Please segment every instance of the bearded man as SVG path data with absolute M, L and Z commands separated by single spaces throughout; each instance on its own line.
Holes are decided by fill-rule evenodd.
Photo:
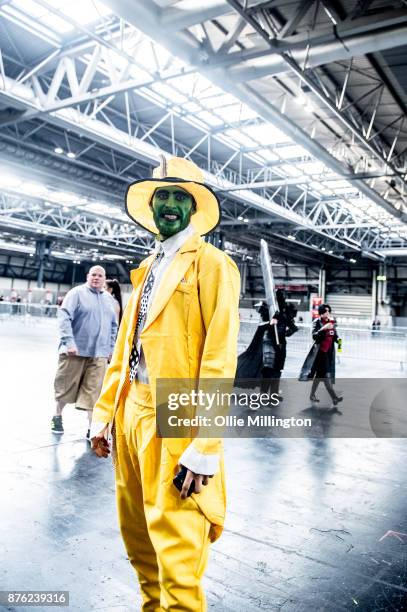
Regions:
M 133 291 L 123 317 L 110 367 L 106 374 L 101 395 L 94 409 L 91 435 L 93 448 L 99 456 L 107 457 L 110 451 L 107 427 L 114 422 L 117 506 L 121 531 L 129 559 L 138 574 L 143 600 L 142 611 L 201 611 L 206 609 L 201 580 L 208 559 L 209 545 L 221 535 L 225 513 L 225 495 L 222 442 L 219 438 L 161 438 L 156 436 L 156 381 L 160 379 L 233 379 L 236 371 L 239 320 L 238 309 L 240 278 L 236 264 L 224 253 L 201 238 L 217 226 L 220 215 L 218 199 L 212 190 L 204 184 L 202 172 L 192 162 L 179 158 L 171 158 L 154 171 L 152 179 L 136 181 L 127 189 L 126 210 L 132 221 L 156 235 L 156 250 L 131 275 Z M 187 472 L 180 493 L 172 482 L 181 465 Z M 192 495 L 187 494 L 193 482 L 195 491 Z

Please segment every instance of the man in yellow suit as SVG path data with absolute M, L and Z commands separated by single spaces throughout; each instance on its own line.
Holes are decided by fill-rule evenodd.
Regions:
M 171 157 L 154 170 L 153 178 L 134 182 L 126 192 L 126 209 L 129 216 L 139 225 L 156 235 L 156 250 L 131 275 L 133 291 L 124 314 L 110 366 L 106 374 L 100 397 L 94 408 L 91 434 L 93 450 L 102 458 L 109 455 L 108 430 L 113 424 L 113 440 L 115 451 L 117 503 L 120 528 L 129 559 L 138 574 L 144 611 L 203 611 L 207 608 L 200 582 L 208 559 L 209 545 L 221 534 L 225 513 L 225 493 L 222 442 L 219 438 L 159 438 L 156 434 L 156 380 L 161 379 L 209 379 L 234 379 L 236 369 L 239 320 L 238 309 L 240 278 L 236 265 L 225 253 L 201 239 L 218 225 L 220 215 L 218 199 L 212 190 L 204 184 L 202 171 L 190 161 Z M 181 494 L 172 482 L 181 465 L 187 468 Z M 196 492 L 188 497 L 188 489 L 193 482 Z

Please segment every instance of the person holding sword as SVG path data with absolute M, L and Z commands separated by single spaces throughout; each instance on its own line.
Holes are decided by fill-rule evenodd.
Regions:
M 287 348 L 287 338 L 298 331 L 294 321 L 296 312 L 286 303 L 283 291 L 279 288 L 276 293 L 276 300 L 278 308 L 271 319 L 268 305 L 264 300 L 254 305 L 259 313 L 262 321 L 257 328 L 254 336 L 247 349 L 239 356 L 236 377 L 236 385 L 242 384 L 243 379 L 260 380 L 260 393 L 276 394 L 281 402 L 283 398 L 279 392 L 280 380 L 285 363 Z

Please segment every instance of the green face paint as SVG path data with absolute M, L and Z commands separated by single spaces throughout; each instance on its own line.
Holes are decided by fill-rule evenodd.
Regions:
M 191 215 L 194 211 L 194 201 L 191 195 L 186 191 L 178 186 L 165 186 L 167 187 L 158 188 L 154 193 L 151 204 L 154 221 L 159 232 L 158 239 L 163 240 L 185 229 L 189 224 Z

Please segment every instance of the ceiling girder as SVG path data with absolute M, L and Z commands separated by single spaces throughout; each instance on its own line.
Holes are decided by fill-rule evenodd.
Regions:
M 182 38 L 165 38 L 165 46 L 171 52 L 197 67 L 210 80 L 223 89 L 233 94 L 256 111 L 260 116 L 276 125 L 294 141 L 303 146 L 332 170 L 341 175 L 352 174 L 352 170 L 344 165 L 315 140 L 307 134 L 286 115 L 280 111 L 248 84 L 238 82 L 235 78 L 231 77 L 228 70 L 221 70 L 213 71 L 213 68 L 207 68 L 195 47 Z M 150 5 L 138 0 L 105 0 L 106 4 L 117 14 L 137 27 L 141 28 L 147 35 L 161 43 L 160 31 L 154 21 L 154 16 L 149 9 Z M 361 192 L 392 215 L 400 219 L 407 219 L 407 215 L 399 210 L 363 181 L 354 181 Z M 249 24 L 253 26 L 257 25 L 235 0 L 231 0 L 231 4 L 239 6 L 239 14 L 248 20 Z M 143 10 L 143 20 L 134 19 L 139 7 Z M 269 35 L 265 35 L 269 40 Z
M 141 137 L 135 138 L 130 131 L 126 134 L 114 128 L 107 134 L 106 124 L 96 120 L 87 121 L 77 109 L 69 115 L 59 113 L 64 107 L 109 97 L 127 91 L 126 87 L 135 83 L 121 78 L 129 76 L 124 69 L 120 75 L 110 72 L 111 83 L 95 92 L 90 89 L 92 79 L 98 68 L 98 59 L 95 51 L 95 59 L 82 81 L 76 72 L 75 60 L 68 56 L 61 56 L 48 91 L 44 91 L 44 81 L 39 81 L 37 74 L 49 63 L 43 59 L 41 69 L 32 68 L 30 73 L 24 75 L 24 82 L 14 83 L 3 74 L 3 86 L 0 78 L 0 96 L 13 107 L 12 112 L 19 113 L 45 113 L 44 119 L 65 129 L 73 129 L 99 142 L 104 146 L 113 146 L 129 156 L 136 156 L 148 163 L 156 163 L 160 151 L 157 146 L 144 142 L 160 126 L 161 120 Z M 364 194 L 396 217 L 405 220 L 402 211 L 397 210 L 378 193 L 329 153 L 318 143 L 292 122 L 289 118 L 247 85 L 234 83 L 227 71 L 222 70 L 214 76 L 203 60 L 199 48 L 191 41 L 191 37 L 179 36 L 175 41 L 173 36 L 168 43 L 169 48 L 183 59 L 194 64 L 193 70 L 198 69 L 221 87 L 235 95 L 257 111 L 265 119 L 282 128 L 295 142 L 299 142 L 338 174 L 352 180 Z M 295 206 L 278 189 L 274 193 L 252 194 L 246 190 L 233 196 L 238 203 L 247 204 L 249 210 L 259 210 L 281 218 L 309 233 L 305 245 L 311 240 L 310 236 L 314 235 L 343 244 L 344 248 L 362 249 L 360 242 L 362 234 L 355 232 L 350 226 L 341 228 L 339 222 L 328 224 L 333 218 L 327 208 L 329 202 L 323 206 L 314 205 L 312 220 L 307 209 Z M 149 35 L 157 38 L 159 33 L 156 22 L 154 31 L 154 16 L 153 3 L 148 6 L 140 0 L 105 0 L 107 4 L 130 8 L 140 7 L 136 27 L 145 29 Z M 215 187 L 220 185 L 227 191 L 235 187 L 226 173 L 228 165 L 242 152 L 234 151 L 226 162 L 214 163 L 214 174 L 207 173 L 207 181 Z M 172 27 L 177 28 L 181 22 L 178 18 L 184 17 L 184 28 L 192 25 L 191 18 L 205 20 L 205 8 L 200 12 L 175 15 L 176 11 L 160 11 L 159 23 L 163 23 L 164 18 L 172 22 Z M 59 88 L 64 79 L 68 81 L 72 95 L 64 100 L 58 97 Z M 231 49 L 230 42 L 238 30 L 242 31 L 246 14 L 240 13 L 237 25 L 223 50 Z M 363 240 L 365 249 L 367 239 L 377 244 L 377 237 L 369 234 L 369 228 L 364 227 Z M 214 2 L 207 10 L 220 11 L 220 5 L 227 9 L 226 3 Z M 321 223 L 319 218 L 323 212 L 329 221 Z M 199 143 L 211 138 L 210 134 L 204 134 Z M 195 150 L 185 147 L 185 157 Z M 145 23 L 139 18 L 142 13 L 148 16 Z M 397 14 L 393 19 L 404 19 L 404 15 Z M 237 1 L 230 0 L 231 4 L 242 6 Z M 53 51 L 51 60 L 56 59 L 57 53 Z M 100 37 L 95 43 L 94 48 L 101 43 Z M 168 115 L 173 123 L 173 115 L 169 111 Z M 185 19 L 189 15 L 189 26 Z M 263 188 L 278 186 L 271 184 Z M 126 18 L 122 10 L 119 14 Z M 372 25 L 366 22 L 365 27 Z

